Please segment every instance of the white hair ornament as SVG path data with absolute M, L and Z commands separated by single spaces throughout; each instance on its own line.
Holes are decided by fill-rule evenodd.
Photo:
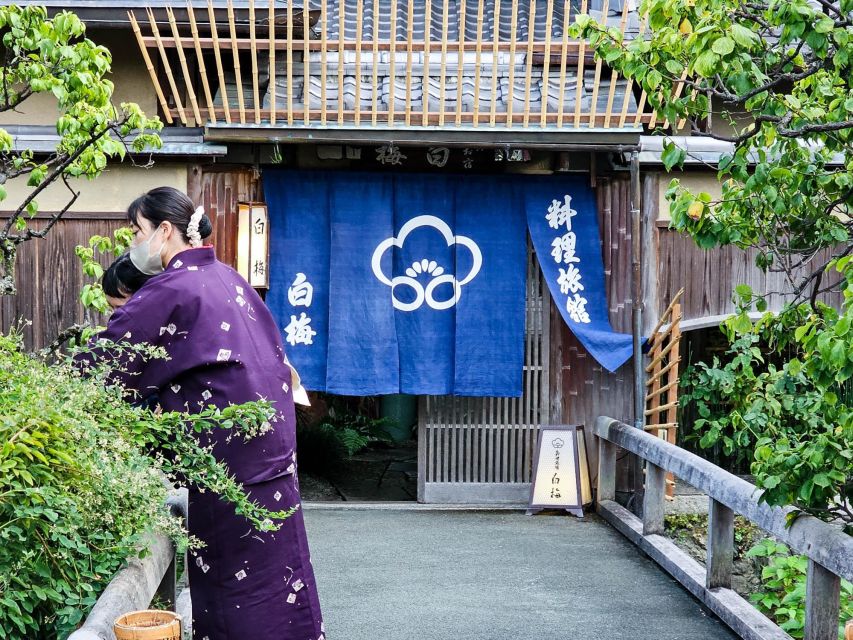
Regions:
M 198 206 L 190 218 L 187 228 L 187 236 L 191 247 L 198 247 L 202 246 L 202 239 L 199 232 L 199 226 L 202 218 L 205 212 L 203 206 Z

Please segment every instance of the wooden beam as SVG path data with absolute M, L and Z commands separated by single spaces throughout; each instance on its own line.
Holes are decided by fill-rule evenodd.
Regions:
M 590 109 L 590 127 L 595 120 L 595 117 L 597 113 L 597 104 L 602 65 L 602 60 L 600 57 L 596 63 L 595 68 Z M 602 13 L 603 14 L 605 21 L 609 11 L 609 0 L 604 0 L 603 4 Z M 623 0 L 623 5 L 628 3 Z
M 234 15 L 233 0 L 228 0 L 227 8 L 228 12 L 229 27 L 232 41 L 232 52 L 238 102 L 238 108 L 241 125 L 246 123 L 245 104 L 239 56 L 239 50 L 236 46 L 236 27 L 234 19 Z
M 270 106 L 270 121 L 271 125 L 275 125 L 277 108 L 276 99 L 277 94 L 276 79 L 276 35 L 275 12 L 275 0 L 269 0 L 268 18 L 269 24 L 269 69 L 270 77 L 269 84 Z
M 196 126 L 202 125 L 202 123 L 198 105 L 193 85 L 183 47 L 179 47 L 177 50 L 179 61 L 184 80 L 184 84 L 193 110 Z M 178 30 L 174 14 L 171 7 L 167 7 L 167 15 L 173 35 L 177 40 L 178 36 Z
M 253 99 L 255 118 L 255 123 L 260 125 L 260 119 L 261 97 L 259 91 L 257 50 L 255 8 L 255 0 L 249 0 L 249 21 L 251 45 L 252 78 L 253 94 Z
M 156 74 L 152 61 L 148 53 L 147 47 L 144 42 L 139 25 L 133 12 L 128 12 L 129 17 L 143 60 L 148 71 L 162 110 L 166 119 L 170 125 L 173 121 L 169 107 Z
M 455 114 L 455 123 L 457 127 L 461 126 L 462 118 L 463 77 L 464 65 L 464 48 L 466 21 L 466 13 L 467 9 L 466 4 L 466 0 L 460 0 L 459 9 L 460 13 L 459 22 L 459 39 L 457 43 L 457 98 Z
M 491 78 L 491 105 L 489 122 L 490 126 L 494 127 L 496 122 L 496 114 L 498 87 L 497 80 L 497 62 L 500 40 L 500 20 L 501 0 L 494 0 L 494 23 L 492 53 Z
M 527 52 L 525 58 L 525 79 L 524 108 L 523 127 L 528 128 L 529 122 L 531 108 L 530 101 L 530 94 L 532 78 L 533 54 L 533 47 L 535 36 L 535 24 L 536 0 L 531 0 L 529 12 L 528 41 Z
M 307 127 L 310 123 L 310 52 L 306 46 L 303 50 L 303 99 L 304 123 Z M 308 11 L 308 2 L 303 3 L 303 42 L 308 42 L 310 34 L 310 21 Z M 361 23 L 361 8 L 362 2 L 359 0 L 359 31 Z M 360 77 L 360 70 L 356 76 L 357 82 Z M 356 113 L 356 120 L 358 123 L 358 110 Z M 361 54 L 359 49 L 357 55 Z M 358 86 L 356 91 L 358 94 Z
M 548 88 L 551 56 L 550 55 L 543 55 L 542 83 L 541 84 L 542 90 L 541 101 L 540 126 L 545 127 L 547 123 L 548 101 Z M 545 25 L 546 33 L 546 37 L 545 44 L 546 50 L 550 51 L 553 25 L 553 15 L 554 3 L 558 0 L 550 0 L 547 4 Z
M 171 68 L 166 52 L 163 46 L 158 28 L 151 9 L 147 9 L 149 21 L 161 58 L 162 63 L 176 104 L 178 114 L 181 121 L 185 126 L 187 123 L 187 119 Z
M 212 94 L 210 88 L 202 49 L 198 40 L 198 29 L 193 6 L 191 0 L 187 4 L 187 11 L 190 22 L 191 32 L 193 40 L 199 72 L 201 79 L 204 93 L 209 112 L 214 114 L 213 124 L 216 123 Z
M 574 117 L 574 125 L 576 129 L 580 126 L 581 118 L 581 112 L 582 94 L 584 83 L 584 68 L 586 45 L 586 40 L 581 40 L 578 50 L 578 64 L 576 72 L 577 83 L 576 90 L 576 101 Z M 582 0 L 581 13 L 582 15 L 587 13 L 588 1 Z
M 559 93 L 557 114 L 558 112 L 557 124 L 558 128 L 562 128 L 564 116 L 565 98 L 565 87 L 568 53 L 568 35 L 569 23 L 571 15 L 571 5 L 570 0 L 564 0 L 564 6 L 562 32 L 562 39 L 560 56 Z
M 231 111 L 226 84 L 224 78 L 224 69 L 221 58 L 220 47 L 218 35 L 218 31 L 212 2 L 208 2 L 208 14 L 211 31 L 213 47 L 219 83 L 219 89 L 223 106 L 223 113 L 226 123 L 230 124 L 232 122 Z M 215 112 L 207 116 L 216 118 Z

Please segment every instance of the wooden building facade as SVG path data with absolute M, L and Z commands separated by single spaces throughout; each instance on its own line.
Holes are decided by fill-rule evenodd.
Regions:
M 301 3 L 208 0 L 173 8 L 158 0 L 88 3 L 77 11 L 89 24 L 90 36 L 112 48 L 116 94 L 162 116 L 173 145 L 155 158 L 155 170 L 113 165 L 86 193 L 46 240 L 26 243 L 18 259 L 19 296 L 0 301 L 0 319 L 4 330 L 23 317 L 34 321 L 24 332 L 31 347 L 42 347 L 64 327 L 84 319 L 76 298 L 83 279 L 75 265 L 74 246 L 122 225 L 124 208 L 135 196 L 156 183 L 183 188 L 213 218 L 218 256 L 227 263 L 236 261 L 237 202 L 261 201 L 264 168 L 272 166 L 305 169 L 478 172 L 493 175 L 583 173 L 595 189 L 610 320 L 615 331 L 632 331 L 632 208 L 641 210 L 643 331 L 650 331 L 677 291 L 684 287 L 684 324 L 730 313 L 732 286 L 745 280 L 763 284 L 749 257 L 732 250 L 704 252 L 668 227 L 661 194 L 669 180 L 654 157 L 641 168 L 641 202 L 632 202 L 629 163 L 654 128 L 674 131 L 679 123 L 662 122 L 649 107 L 646 94 L 592 57 L 585 43 L 570 39 L 566 27 L 578 13 L 590 13 L 633 37 L 641 37 L 646 25 L 630 0 L 312 0 Z M 563 321 L 542 280 L 534 256 L 528 258 L 524 391 L 521 398 L 422 397 L 419 414 L 419 499 L 427 502 L 526 503 L 537 427 L 543 424 L 592 424 L 598 414 L 633 421 L 634 372 L 629 362 L 611 375 L 591 358 Z M 19 127 L 22 147 L 49 129 L 55 116 L 48 105 L 36 103 L 34 110 L 1 123 L 2 128 Z M 691 177 L 714 185 L 714 175 L 697 168 Z M 47 2 L 51 11 L 76 8 L 70 3 Z M 115 190 L 98 190 L 103 180 L 116 182 Z M 596 451 L 588 450 L 591 473 L 595 474 Z M 628 491 L 631 480 L 625 476 L 619 488 Z

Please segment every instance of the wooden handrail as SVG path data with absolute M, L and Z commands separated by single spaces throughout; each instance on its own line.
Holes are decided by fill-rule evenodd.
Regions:
M 808 559 L 805 640 L 836 640 L 839 614 L 840 579 L 853 580 L 853 539 L 838 527 L 807 515 L 799 516 L 791 526 L 787 526 L 792 507 L 775 507 L 759 501 L 759 491 L 755 486 L 700 457 L 655 436 L 603 415 L 596 420 L 594 431 L 599 440 L 599 479 L 598 506 L 603 515 L 694 592 L 732 626 L 751 615 L 742 608 L 748 604 L 730 590 L 733 546 L 733 514 L 739 514 Z M 710 497 L 710 507 L 705 584 L 697 586 L 688 561 L 679 557 L 676 549 L 659 539 L 663 529 L 665 472 L 670 472 Z M 635 524 L 636 518 L 615 503 L 615 463 L 618 447 L 633 453 L 647 462 L 642 525 Z M 751 638 L 788 637 L 776 626 L 779 635 L 768 634 L 762 629 L 737 628 L 738 633 Z M 715 593 L 717 589 L 727 590 L 724 594 Z

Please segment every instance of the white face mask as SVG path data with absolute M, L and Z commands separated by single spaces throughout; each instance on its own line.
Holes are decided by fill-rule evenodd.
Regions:
M 163 227 L 158 227 L 146 240 L 131 248 L 129 252 L 129 258 L 133 265 L 141 272 L 146 275 L 156 275 L 164 271 L 162 260 L 162 254 L 165 247 L 165 239 L 161 241 L 160 247 L 156 253 L 152 253 L 150 245 L 153 238 Z

